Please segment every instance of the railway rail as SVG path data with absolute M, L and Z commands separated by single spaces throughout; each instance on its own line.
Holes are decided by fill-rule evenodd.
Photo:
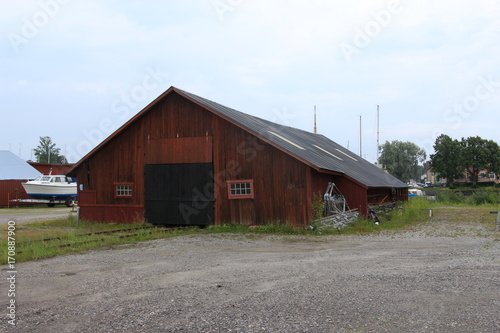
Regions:
M 178 227 L 146 226 L 145 227 L 110 230 L 79 234 L 75 234 L 74 237 L 82 239 L 83 238 L 88 238 L 84 240 L 80 240 L 76 239 L 68 240 L 63 236 L 52 237 L 20 242 L 17 244 L 21 250 L 24 244 L 42 243 L 46 243 L 48 248 L 58 247 L 61 248 L 106 241 L 106 237 L 87 239 L 93 236 L 100 236 L 115 235 L 121 233 L 118 237 L 121 238 L 128 238 L 138 236 L 140 232 L 144 233 L 145 232 L 150 234 L 155 233 L 165 233 L 183 229 L 182 227 Z M 49 244 L 52 242 L 56 243 L 57 241 L 61 241 L 61 243 L 55 244 Z M 23 253 L 22 250 L 16 252 L 19 254 Z

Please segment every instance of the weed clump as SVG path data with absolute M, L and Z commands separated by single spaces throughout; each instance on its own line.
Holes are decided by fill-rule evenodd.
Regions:
M 474 206 L 487 205 L 494 205 L 500 203 L 500 195 L 498 191 L 491 188 L 478 190 L 479 189 L 464 191 L 458 191 L 446 190 L 437 192 L 436 197 L 436 201 L 443 204 L 452 205 L 470 205 Z
M 491 190 L 487 190 L 485 191 L 478 191 L 474 192 L 470 199 L 472 204 L 476 205 L 495 204 L 500 203 L 500 196 L 495 191 Z

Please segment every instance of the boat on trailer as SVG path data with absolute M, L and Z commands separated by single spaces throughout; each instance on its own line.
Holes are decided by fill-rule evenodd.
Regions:
M 34 199 L 47 200 L 48 206 L 53 206 L 57 203 L 65 202 L 68 207 L 73 206 L 76 201 L 77 193 L 77 186 L 76 182 L 73 178 L 62 175 L 41 175 L 35 179 L 22 184 L 27 194 Z

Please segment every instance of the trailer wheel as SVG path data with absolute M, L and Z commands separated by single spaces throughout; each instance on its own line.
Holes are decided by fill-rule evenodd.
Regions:
M 69 207 L 73 207 L 75 203 L 76 199 L 76 197 L 71 197 L 67 199 L 66 200 L 66 206 Z
M 55 207 L 56 204 L 53 202 L 49 202 L 51 203 L 47 203 L 47 206 L 53 208 L 51 207 Z

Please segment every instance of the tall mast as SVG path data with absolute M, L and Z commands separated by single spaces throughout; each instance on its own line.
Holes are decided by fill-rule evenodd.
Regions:
M 316 119 L 317 121 L 316 116 L 316 106 L 314 106 L 314 133 L 317 133 L 317 124 Z
M 379 109 L 379 105 L 377 105 L 377 155 L 376 153 L 377 159 L 376 158 L 377 165 L 379 162 L 379 146 L 380 148 L 379 141 Z
M 360 121 L 359 125 L 360 127 L 359 131 L 360 133 L 360 141 L 359 154 L 361 158 L 362 156 L 362 116 L 360 115 L 359 117 Z

